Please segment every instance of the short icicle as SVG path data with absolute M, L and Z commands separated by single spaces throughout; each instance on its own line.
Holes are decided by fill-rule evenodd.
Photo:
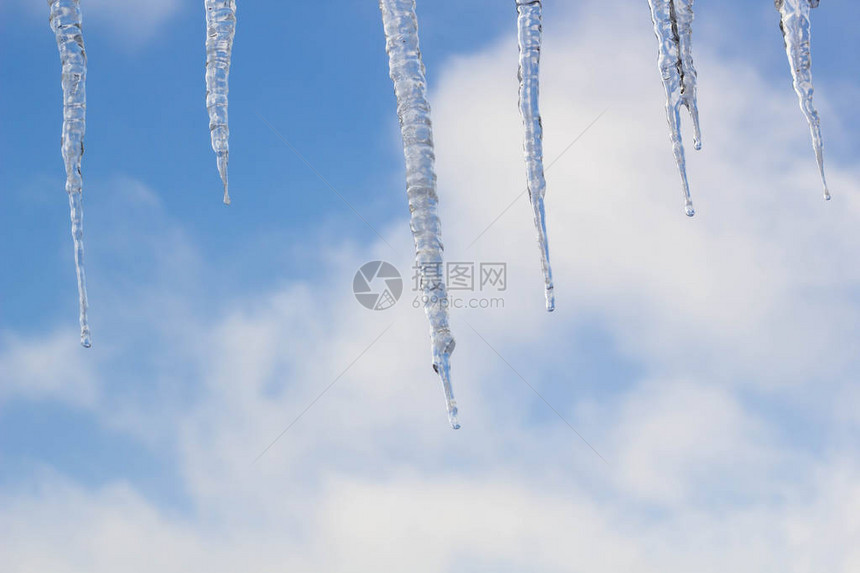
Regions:
M 824 190 L 824 198 L 829 201 L 831 197 L 825 176 L 822 138 L 819 115 L 813 103 L 814 89 L 811 70 L 811 32 L 810 9 L 819 7 L 819 0 L 775 0 L 775 5 L 780 14 L 780 24 L 785 42 L 785 47 L 791 69 L 794 89 L 799 99 L 801 109 L 805 116 L 810 128 L 812 142 Z
M 50 12 L 50 25 L 55 35 L 62 64 L 63 120 L 61 147 L 67 177 L 65 186 L 69 199 L 75 262 L 79 299 L 80 338 L 82 347 L 91 348 L 91 334 L 87 316 L 88 306 L 86 277 L 84 265 L 82 183 L 81 162 L 84 149 L 83 142 L 86 125 L 86 87 L 87 60 L 82 35 L 79 0 L 48 0 Z
M 694 144 L 697 150 L 701 148 L 701 139 L 696 98 L 696 73 L 693 63 L 691 48 L 691 28 L 693 16 L 693 0 L 649 0 L 655 33 L 659 42 L 658 63 L 666 94 L 666 109 L 674 155 L 681 179 L 685 202 L 685 213 L 692 217 L 695 213 L 693 206 L 686 169 L 685 153 L 680 128 L 681 118 L 680 107 L 685 106 L 693 117 L 695 137 Z
M 447 309 L 447 291 L 441 271 L 443 256 L 440 221 L 437 212 L 438 197 L 436 187 L 435 159 L 430 108 L 426 94 L 425 71 L 419 48 L 418 28 L 414 0 L 380 0 L 391 78 L 394 84 L 406 165 L 407 194 L 411 216 L 411 225 L 424 300 L 424 309 L 431 325 L 431 342 L 434 369 L 441 378 L 450 423 L 453 429 L 459 429 L 458 410 L 453 393 L 450 374 L 450 358 L 455 346 L 455 341 L 450 331 Z
M 542 27 L 541 0 L 516 0 L 518 15 L 519 71 L 519 105 L 525 131 L 524 149 L 526 164 L 528 189 L 536 226 L 545 286 L 546 309 L 551 312 L 555 309 L 555 298 L 547 235 L 544 198 L 546 189 L 544 173 L 542 139 L 543 135 L 539 104 L 539 76 Z
M 223 202 L 229 205 L 230 201 L 227 172 L 229 152 L 228 103 L 229 78 L 232 50 L 236 25 L 236 0 L 205 0 L 207 32 L 206 43 L 206 82 L 207 92 L 206 103 L 210 121 L 211 145 L 217 156 L 217 165 L 224 189 Z

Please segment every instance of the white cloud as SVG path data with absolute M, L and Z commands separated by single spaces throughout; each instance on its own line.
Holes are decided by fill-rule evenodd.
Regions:
M 55 399 L 81 406 L 93 406 L 96 402 L 98 391 L 95 369 L 81 354 L 74 329 L 63 329 L 44 338 L 26 339 L 10 333 L 0 333 L 0 404 L 10 398 L 45 399 Z
M 779 457 L 784 455 L 761 422 L 743 410 L 735 397 L 722 388 L 705 386 L 689 380 L 661 380 L 644 383 L 629 394 L 613 416 L 613 450 L 609 457 L 616 461 L 614 474 L 621 488 L 635 498 L 662 505 L 688 506 L 702 504 L 729 503 L 734 499 L 760 495 L 765 487 L 753 485 L 767 483 L 773 488 L 775 478 L 784 467 L 779 464 Z M 703 495 L 711 499 L 696 499 Z
M 120 568 L 131 573 L 159 570 L 170 573 L 200 568 L 215 573 L 292 569 L 370 571 L 395 567 L 423 573 L 454 570 L 559 572 L 572 570 L 649 572 L 694 570 L 711 573 L 728 570 L 753 573 L 772 568 L 794 573 L 818 570 L 853 572 L 860 563 L 853 541 L 859 531 L 855 516 L 860 503 L 857 468 L 827 466 L 800 503 L 791 504 L 754 504 L 742 510 L 708 513 L 680 508 L 668 516 L 643 517 L 626 504 L 597 499 L 575 488 L 541 490 L 528 484 L 491 479 L 424 479 L 400 475 L 375 483 L 341 477 L 327 481 L 310 504 L 293 504 L 294 513 L 275 513 L 251 525 L 247 515 L 229 523 L 204 517 L 194 521 L 156 511 L 123 483 L 91 493 L 57 479 L 37 484 L 44 489 L 42 498 L 0 499 L 0 529 L 6 542 L 0 550 L 7 571 L 111 571 Z M 294 495 L 287 490 L 272 495 Z

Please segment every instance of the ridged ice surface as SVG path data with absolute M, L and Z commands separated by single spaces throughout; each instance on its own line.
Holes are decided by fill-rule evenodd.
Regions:
M 694 17 L 693 8 L 694 0 L 674 0 L 675 14 L 677 26 L 682 93 L 681 95 L 684 106 L 688 109 L 692 119 L 694 134 L 694 146 L 696 150 L 700 150 L 702 146 L 698 107 L 697 102 L 697 74 L 692 55 L 692 25 Z
M 69 197 L 71 222 L 79 299 L 81 344 L 88 349 L 91 345 L 91 336 L 87 313 L 88 307 L 86 276 L 84 268 L 82 186 L 81 161 L 83 153 L 83 141 L 86 125 L 86 85 L 87 60 L 82 36 L 79 0 L 48 0 L 50 12 L 50 25 L 55 34 L 62 66 L 63 118 L 61 149 L 67 177 L 65 187 Z
M 210 121 L 211 143 L 217 157 L 217 166 L 223 183 L 224 193 L 223 199 L 225 204 L 230 204 L 227 169 L 228 165 L 229 147 L 228 107 L 229 75 L 236 24 L 236 0 L 205 0 L 207 30 L 206 45 L 206 82 L 207 92 L 206 103 Z
M 440 222 L 437 212 L 438 197 L 436 187 L 435 159 L 430 109 L 426 94 L 425 71 L 420 52 L 414 0 L 380 0 L 391 78 L 394 84 L 406 165 L 406 184 L 416 256 L 424 299 L 424 309 L 431 325 L 431 345 L 433 356 L 433 368 L 441 378 L 450 424 L 455 429 L 459 428 L 458 411 L 452 388 L 450 374 L 450 358 L 456 344 L 450 331 L 447 309 L 447 291 L 441 271 L 443 256 Z
M 696 94 L 696 73 L 693 63 L 691 47 L 692 43 L 691 30 L 693 15 L 693 0 L 649 0 L 655 32 L 659 43 L 658 62 L 666 94 L 666 108 L 674 157 L 680 173 L 685 203 L 686 215 L 691 216 L 695 215 L 686 168 L 685 152 L 680 127 L 682 106 L 686 107 L 692 116 L 694 127 L 694 147 L 701 149 L 701 141 Z
M 542 268 L 545 284 L 546 309 L 553 312 L 555 305 L 554 288 L 549 254 L 544 201 L 546 186 L 544 171 L 542 139 L 543 135 L 539 104 L 539 76 L 542 27 L 541 17 L 542 7 L 540 0 L 516 0 L 518 15 L 519 72 L 519 105 L 525 131 L 524 149 L 527 172 L 528 189 L 538 236 Z
M 776 7 L 779 11 L 781 19 L 780 23 L 784 38 L 786 51 L 790 64 L 794 89 L 798 96 L 801 108 L 809 124 L 813 146 L 823 185 L 825 198 L 829 200 L 831 196 L 826 182 L 823 157 L 823 146 L 819 115 L 813 103 L 814 89 L 811 70 L 811 49 L 810 45 L 811 35 L 810 9 L 818 7 L 820 0 L 775 0 Z

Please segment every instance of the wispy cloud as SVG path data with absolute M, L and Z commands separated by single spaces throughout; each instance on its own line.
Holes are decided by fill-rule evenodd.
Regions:
M 83 25 L 87 28 L 91 27 L 107 34 L 120 44 L 130 48 L 136 48 L 160 34 L 164 28 L 183 8 L 183 0 L 149 0 L 142 2 L 127 0 L 88 0 L 82 3 L 82 11 Z M 31 15 L 47 18 L 48 10 L 45 1 L 17 0 Z M 199 7 L 202 19 L 202 3 Z

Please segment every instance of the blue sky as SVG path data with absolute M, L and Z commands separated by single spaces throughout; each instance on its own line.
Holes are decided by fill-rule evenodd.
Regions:
M 666 132 L 650 17 L 644 0 L 546 2 L 542 88 L 547 157 L 553 158 L 605 109 L 606 113 L 549 172 L 547 206 L 560 309 L 545 314 L 529 209 L 522 198 L 474 246 L 470 243 L 523 188 L 513 2 L 435 0 L 419 2 L 420 26 L 436 126 L 443 225 L 449 260 L 507 261 L 510 285 L 502 309 L 455 311 L 455 385 L 465 426 L 457 433 L 447 428 L 437 380 L 430 369 L 424 318 L 405 297 L 392 311 L 367 312 L 350 291 L 354 271 L 368 260 L 388 259 L 408 274 L 411 248 L 394 102 L 376 1 L 290 4 L 258 0 L 240 3 L 230 94 L 232 207 L 223 206 L 204 104 L 203 2 L 153 0 L 147 9 L 100 0 L 83 0 L 89 66 L 87 151 L 84 157 L 85 229 L 94 349 L 77 348 L 75 287 L 59 139 L 61 117 L 58 56 L 43 4 L 17 0 L 0 5 L 0 176 L 6 206 L 0 211 L 5 271 L 0 277 L 0 540 L 0 560 L 16 571 L 211 570 L 376 570 L 385 565 L 417 571 L 674 571 L 856 571 L 860 472 L 856 442 L 860 275 L 851 263 L 860 249 L 859 34 L 860 7 L 848 0 L 825 0 L 814 14 L 814 71 L 833 201 L 823 203 L 805 125 L 793 93 L 772 2 L 700 2 L 694 29 L 705 150 L 688 158 L 697 218 L 686 220 Z M 395 249 L 388 247 L 265 124 L 270 122 Z M 253 459 L 336 378 L 336 384 L 255 464 Z M 568 424 L 607 459 L 602 462 Z

